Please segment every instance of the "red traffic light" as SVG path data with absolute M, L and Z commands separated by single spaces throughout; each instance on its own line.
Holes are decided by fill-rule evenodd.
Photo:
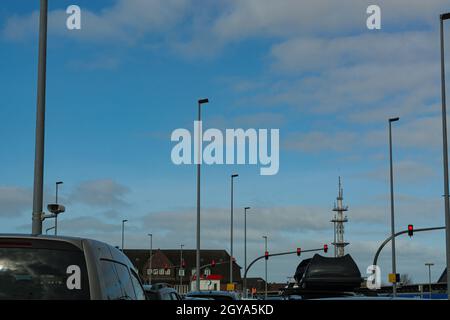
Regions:
M 325 243 L 323 249 L 326 254 L 328 250 L 328 245 L 326 244 Z
M 413 225 L 411 224 L 409 225 L 408 226 L 408 234 L 411 238 L 413 236 L 414 230 Z
M 215 267 L 216 265 L 216 264 L 215 260 L 212 260 L 211 265 L 211 267 Z
M 164 270 L 167 271 L 168 270 L 168 266 L 166 263 L 164 266 Z
M 183 258 L 182 263 L 182 268 L 185 268 L 186 264 L 185 265 L 185 261 Z
M 268 260 L 269 256 L 269 252 L 267 251 L 265 251 L 265 259 Z
M 297 248 L 297 256 L 300 256 L 301 254 L 301 248 Z

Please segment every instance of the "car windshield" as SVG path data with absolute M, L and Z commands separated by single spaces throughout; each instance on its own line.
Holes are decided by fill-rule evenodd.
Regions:
M 71 244 L 45 240 L 41 241 L 34 240 L 29 242 L 17 241 L 13 242 L 0 239 L 0 299 L 57 299 L 61 300 L 82 299 L 89 299 L 89 286 L 85 260 L 83 252 L 79 249 Z

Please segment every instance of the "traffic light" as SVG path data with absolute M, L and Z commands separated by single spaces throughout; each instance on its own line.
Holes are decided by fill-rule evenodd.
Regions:
M 168 266 L 166 263 L 164 266 L 164 270 L 167 271 L 168 270 Z
M 325 243 L 323 249 L 325 254 L 326 252 L 327 254 L 328 249 L 328 245 L 326 244 Z
M 269 252 L 267 251 L 265 251 L 265 260 L 268 260 L 269 256 Z
M 213 268 L 217 265 L 216 264 L 215 260 L 212 260 L 211 264 L 211 268 L 212 266 Z
M 182 268 L 185 268 L 186 264 L 185 265 L 185 261 L 183 258 L 182 263 Z
M 413 236 L 414 230 L 413 225 L 411 224 L 409 225 L 408 226 L 408 234 L 411 238 Z
M 300 256 L 301 254 L 301 248 L 297 248 L 297 256 Z

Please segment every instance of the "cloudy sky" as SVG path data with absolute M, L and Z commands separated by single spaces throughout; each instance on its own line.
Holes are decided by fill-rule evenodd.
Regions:
M 248 250 L 250 259 L 263 253 L 263 235 L 268 235 L 270 252 L 316 247 L 333 241 L 332 209 L 337 193 L 338 175 L 343 178 L 345 202 L 349 207 L 345 238 L 351 243 L 347 248 L 364 274 L 378 246 L 390 233 L 389 181 L 387 119 L 395 115 L 402 119 L 394 125 L 394 158 L 397 229 L 404 229 L 410 223 L 417 227 L 444 226 L 440 105 L 439 14 L 450 10 L 447 0 L 405 0 L 377 1 L 382 13 L 382 30 L 368 30 L 366 8 L 372 1 L 228 0 L 102 0 L 49 1 L 49 13 L 45 187 L 45 204 L 54 201 L 54 181 L 64 180 L 59 197 L 68 209 L 60 218 L 60 234 L 92 237 L 116 245 L 120 243 L 121 220 L 127 218 L 126 247 L 148 248 L 148 233 L 154 233 L 154 246 L 162 248 L 195 247 L 195 166 L 176 166 L 171 161 L 171 132 L 179 127 L 193 130 L 197 98 L 208 97 L 211 103 L 203 111 L 204 126 L 218 128 L 280 128 L 280 170 L 276 176 L 261 176 L 257 165 L 202 166 L 202 244 L 204 248 L 229 249 L 230 173 L 239 172 L 235 187 L 235 245 L 238 262 L 243 266 L 243 207 L 252 206 L 248 219 Z M 30 232 L 33 176 L 39 0 L 3 0 L 0 11 L 0 232 Z M 424 262 L 434 262 L 434 280 L 444 269 L 444 232 L 401 237 L 397 243 L 398 272 L 410 274 L 415 282 L 428 279 Z M 269 281 L 284 281 L 293 274 L 299 259 L 293 256 L 269 261 Z M 66 7 L 72 4 L 80 5 L 82 12 L 82 30 L 69 31 L 66 27 Z M 390 269 L 390 247 L 379 257 L 384 282 Z M 262 263 L 256 265 L 250 276 L 263 276 Z

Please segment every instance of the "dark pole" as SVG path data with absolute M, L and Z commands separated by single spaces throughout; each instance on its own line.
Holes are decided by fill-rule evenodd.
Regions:
M 125 222 L 129 221 L 127 220 L 122 220 L 122 252 L 124 252 L 124 226 Z
M 210 101 L 207 99 L 199 99 L 198 102 L 198 118 L 199 126 L 198 139 L 197 144 L 198 142 L 197 166 L 197 219 L 196 242 L 196 290 L 200 292 L 200 220 L 200 213 L 201 215 L 200 208 L 200 180 L 201 158 L 201 147 L 202 143 L 201 130 L 201 105 Z
M 265 261 L 265 298 L 267 301 L 267 293 L 268 289 L 267 280 L 268 282 L 267 275 L 267 258 Z M 268 237 L 267 236 L 263 236 L 263 237 L 265 240 L 265 251 L 266 253 L 268 249 L 267 248 L 267 241 Z
M 396 276 L 396 262 L 395 241 L 395 231 L 394 208 L 394 202 L 393 179 L 393 172 L 392 149 L 392 133 L 391 126 L 392 122 L 398 121 L 400 118 L 389 118 L 389 140 L 390 162 L 390 190 L 391 212 L 391 226 L 392 246 L 392 273 Z M 393 284 L 393 297 L 396 297 L 396 281 Z
M 58 204 L 58 191 L 59 185 L 63 184 L 63 182 L 62 181 L 58 181 L 57 183 L 56 181 L 56 188 L 55 203 Z M 55 232 L 55 237 L 57 234 L 57 223 L 58 215 L 55 215 L 55 228 L 54 226 Z
M 32 220 L 32 234 L 37 235 L 42 234 L 43 195 L 44 156 L 45 119 L 45 107 L 46 85 L 46 62 L 47 40 L 47 22 L 48 0 L 41 0 L 40 5 L 39 45 L 38 68 L 37 103 L 36 120 L 35 154 L 34 173 L 33 207 Z
M 152 236 L 153 236 L 152 234 L 148 234 L 148 235 L 150 238 L 150 250 L 149 267 L 150 271 L 151 269 L 149 276 L 149 285 L 153 284 L 152 283 L 152 274 L 153 270 L 152 265 Z
M 251 207 L 245 207 L 244 210 L 244 259 L 245 271 L 247 268 L 247 210 L 251 209 L 249 208 Z M 246 278 L 244 278 L 244 289 L 244 297 L 247 297 L 247 289 Z
M 180 247 L 181 247 L 180 254 L 180 269 L 184 269 L 183 266 L 183 246 L 185 245 L 181 244 Z M 181 275 L 181 271 L 180 273 L 180 292 L 182 289 L 183 277 Z
M 432 263 L 425 263 L 426 266 L 428 266 L 429 276 L 429 299 L 433 298 L 432 297 L 432 291 L 431 274 L 431 266 L 435 265 Z
M 238 174 L 232 174 L 231 177 L 231 214 L 230 233 L 230 284 L 234 283 L 233 282 L 233 209 L 234 205 L 233 202 L 234 194 L 233 190 L 234 180 L 235 177 L 238 177 Z
M 446 105 L 445 70 L 444 47 L 444 20 L 450 19 L 450 13 L 440 15 L 440 28 L 441 62 L 441 83 L 442 105 L 442 119 L 443 141 L 443 155 L 444 177 L 444 190 L 445 212 L 446 238 L 446 259 L 447 281 L 447 299 L 450 299 L 450 237 L 450 214 L 449 191 L 448 155 L 447 133 L 446 112 Z

